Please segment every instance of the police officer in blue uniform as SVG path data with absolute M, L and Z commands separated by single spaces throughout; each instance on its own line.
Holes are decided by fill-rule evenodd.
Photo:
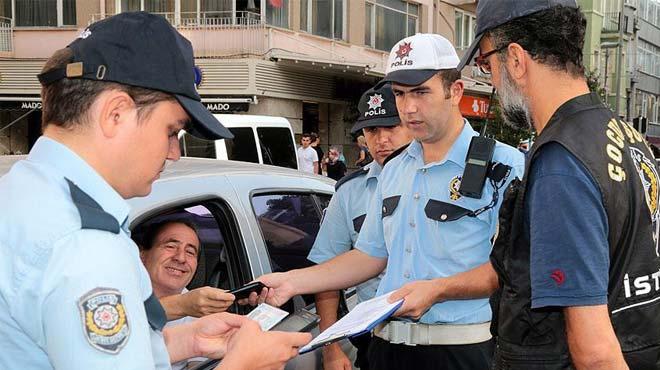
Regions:
M 44 136 L 38 139 L 27 159 L 19 162 L 0 181 L 0 292 L 0 369 L 169 369 L 172 362 L 196 356 L 226 357 L 219 368 L 252 369 L 280 366 L 296 352 L 294 348 L 310 340 L 306 334 L 263 333 L 254 322 L 239 316 L 220 313 L 204 317 L 192 324 L 162 331 L 166 319 L 164 311 L 153 294 L 148 274 L 141 263 L 137 247 L 129 237 L 127 199 L 148 194 L 167 160 L 178 160 L 180 156 L 177 134 L 184 127 L 194 134 L 209 139 L 232 137 L 203 106 L 194 86 L 192 45 L 161 17 L 146 13 L 124 13 L 93 24 L 66 48 L 58 51 L 48 60 L 41 74 Z
M 497 226 L 501 195 L 513 179 L 523 177 L 524 156 L 511 146 L 495 142 L 492 160 L 502 171 L 492 171 L 483 188 L 481 198 L 466 197 L 460 191 L 469 146 L 476 133 L 460 113 L 459 103 L 463 95 L 463 83 L 457 70 L 459 59 L 452 45 L 440 35 L 418 34 L 399 41 L 391 51 L 384 82 L 391 82 L 401 120 L 412 132 L 415 140 L 383 168 L 355 249 L 323 264 L 306 269 L 265 276 L 260 278 L 270 289 L 258 297 L 274 304 L 280 304 L 293 294 L 339 288 L 386 270 L 378 289 L 377 295 L 393 292 L 389 300 L 405 299 L 402 307 L 394 314 L 402 320 L 393 320 L 376 328 L 369 349 L 369 365 L 379 370 L 413 368 L 418 369 L 489 369 L 494 346 L 489 330 L 491 313 L 487 298 L 497 286 L 497 279 L 488 259 Z
M 367 208 L 378 183 L 378 177 L 387 158 L 398 149 L 409 143 L 412 139 L 410 132 L 400 121 L 394 97 L 390 85 L 379 88 L 371 88 L 363 94 L 358 104 L 359 118 L 351 130 L 353 134 L 362 131 L 369 151 L 373 155 L 374 161 L 338 181 L 335 186 L 335 192 L 325 213 L 319 232 L 308 259 L 316 263 L 322 263 L 352 249 L 365 220 Z M 336 321 L 339 302 L 339 291 L 330 291 L 315 295 L 317 312 L 321 316 L 320 329 L 324 330 Z M 325 370 L 351 368 L 350 361 L 338 344 L 332 344 L 323 348 L 323 362 Z M 371 334 L 366 334 L 351 340 L 358 350 L 356 364 L 362 370 L 368 369 L 367 351 Z M 358 303 L 373 298 L 377 290 L 380 279 L 374 278 L 356 286 Z

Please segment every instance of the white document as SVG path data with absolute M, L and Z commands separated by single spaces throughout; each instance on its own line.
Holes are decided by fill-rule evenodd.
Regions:
M 269 305 L 265 303 L 261 303 L 246 316 L 258 323 L 263 331 L 267 331 L 276 325 L 286 317 L 289 313 L 285 311 L 275 307 Z
M 299 353 L 304 353 L 323 345 L 328 344 L 341 339 L 354 336 L 369 331 L 379 323 L 383 321 L 393 314 L 403 304 L 403 299 L 397 301 L 393 303 L 388 303 L 387 300 L 391 293 L 389 293 L 363 302 L 359 304 L 345 316 L 328 328 L 305 346 L 300 349 Z

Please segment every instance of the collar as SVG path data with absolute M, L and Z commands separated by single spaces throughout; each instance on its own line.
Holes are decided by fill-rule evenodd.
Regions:
M 464 122 L 464 125 L 461 132 L 452 145 L 444 160 L 423 165 L 423 147 L 418 140 L 413 140 L 406 150 L 406 154 L 412 157 L 416 160 L 422 162 L 422 167 L 426 168 L 444 164 L 445 162 L 449 161 L 454 163 L 462 168 L 465 166 L 465 161 L 472 137 L 479 135 L 471 126 L 467 119 L 463 118 Z
M 367 179 L 367 180 L 364 185 L 372 179 L 376 179 L 377 180 L 379 176 L 382 171 L 382 166 L 380 166 L 374 159 L 373 161 L 366 165 L 365 168 L 368 168 Z
M 540 137 L 546 132 L 548 128 L 556 122 L 560 121 L 566 117 L 581 111 L 595 107 L 605 107 L 598 95 L 593 92 L 577 96 L 565 102 L 555 111 L 546 125 L 538 136 Z
M 114 217 L 125 231 L 128 232 L 128 225 L 127 221 L 130 208 L 128 204 L 92 167 L 73 151 L 66 146 L 54 140 L 42 135 L 36 142 L 29 154 L 27 160 L 33 162 L 46 165 L 55 169 L 64 177 L 71 181 L 100 205 L 104 211 L 108 213 Z

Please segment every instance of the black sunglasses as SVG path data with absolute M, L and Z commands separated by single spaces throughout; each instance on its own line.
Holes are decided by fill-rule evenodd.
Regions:
M 492 50 L 484 54 L 481 54 L 475 57 L 475 63 L 481 72 L 485 74 L 491 74 L 491 66 L 488 58 L 492 55 L 501 51 L 507 48 L 508 44 L 496 49 Z

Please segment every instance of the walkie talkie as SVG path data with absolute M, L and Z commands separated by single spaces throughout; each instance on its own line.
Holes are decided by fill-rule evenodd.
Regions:
M 494 139 L 485 137 L 486 129 L 490 115 L 491 108 L 492 104 L 489 103 L 486 120 L 479 136 L 474 136 L 471 140 L 467 155 L 466 154 L 465 168 L 462 177 L 460 186 L 458 191 L 461 195 L 472 198 L 479 199 L 482 197 L 483 190 L 490 167 L 495 148 L 496 142 Z M 494 96 L 495 90 L 494 87 L 490 97 L 491 103 Z

